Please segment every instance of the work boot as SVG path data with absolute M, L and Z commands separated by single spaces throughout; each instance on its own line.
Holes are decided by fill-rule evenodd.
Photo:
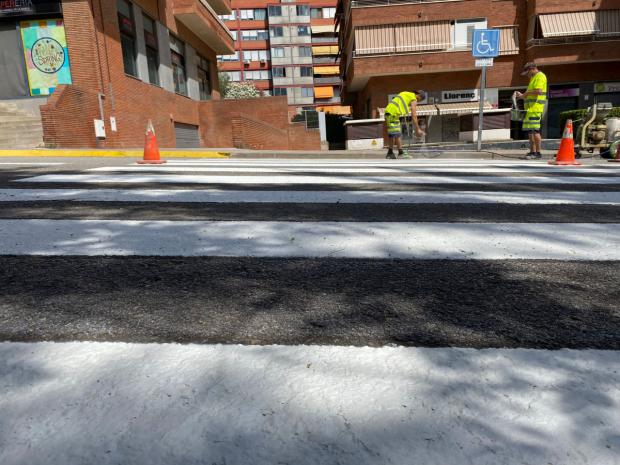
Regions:
M 410 159 L 411 157 L 410 155 L 406 154 L 403 150 L 399 150 L 398 154 L 398 158 L 403 159 Z
M 386 159 L 396 159 L 396 156 L 394 154 L 392 149 L 389 149 L 386 156 Z
M 530 160 L 541 159 L 541 153 L 539 152 L 529 152 L 528 154 L 523 157 L 523 159 Z

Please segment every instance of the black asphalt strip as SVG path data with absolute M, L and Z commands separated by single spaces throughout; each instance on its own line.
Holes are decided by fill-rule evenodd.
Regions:
M 620 349 L 620 262 L 552 261 L 450 261 L 315 259 L 89 257 L 63 257 L 1 256 L 0 261 L 0 340 L 23 341 L 70 340 L 201 343 L 379 345 L 391 344 L 438 347 L 451 346 L 481 348 L 495 347 Z
M 620 206 L 610 205 L 527 205 L 505 204 L 324 204 L 294 203 L 210 203 L 98 202 L 42 201 L 36 202 L 0 202 L 0 219 L 71 219 L 180 220 L 249 221 L 289 221 L 406 222 L 519 222 L 523 223 L 540 222 L 575 223 L 620 223 Z

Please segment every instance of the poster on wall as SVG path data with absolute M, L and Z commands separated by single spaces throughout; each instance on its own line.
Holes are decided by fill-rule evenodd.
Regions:
M 39 96 L 50 95 L 59 84 L 72 84 L 67 46 L 63 22 L 62 18 L 52 20 L 42 20 L 24 21 L 20 23 L 21 34 L 31 96 Z

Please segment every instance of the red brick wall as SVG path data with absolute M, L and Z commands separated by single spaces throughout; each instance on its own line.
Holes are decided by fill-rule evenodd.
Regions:
M 289 136 L 289 150 L 321 150 L 320 135 L 318 130 L 312 130 L 306 131 L 304 123 L 295 123 L 290 125 L 288 132 Z
M 281 150 L 287 150 L 289 147 L 288 132 L 277 128 L 273 126 L 246 116 L 233 116 L 231 126 L 232 132 L 233 146 L 237 148 L 260 150 L 268 149 Z

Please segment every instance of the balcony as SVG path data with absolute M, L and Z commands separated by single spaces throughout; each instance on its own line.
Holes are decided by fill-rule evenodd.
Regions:
M 226 15 L 231 13 L 231 0 L 207 0 L 207 2 L 218 15 Z
M 234 42 L 231 34 L 229 30 L 219 18 L 216 13 L 206 0 L 173 0 L 172 5 L 172 12 L 175 18 L 184 25 L 206 44 L 217 54 L 232 54 L 234 51 Z
M 332 37 L 324 37 L 312 36 L 311 40 L 313 44 L 318 44 L 322 43 L 331 44 L 337 44 L 338 42 L 338 38 L 334 36 Z
M 467 1 L 465 0 L 351 0 L 351 8 L 362 8 L 366 7 L 387 6 L 398 5 L 415 4 L 434 3 L 450 1 Z
M 338 60 L 336 57 L 332 56 L 320 57 L 322 56 L 315 56 L 317 57 L 313 57 L 312 63 L 315 64 L 337 65 L 338 65 Z
M 339 76 L 330 76 L 328 77 L 315 77 L 314 80 L 314 84 L 317 85 L 326 85 L 324 84 L 338 85 L 342 82 Z

